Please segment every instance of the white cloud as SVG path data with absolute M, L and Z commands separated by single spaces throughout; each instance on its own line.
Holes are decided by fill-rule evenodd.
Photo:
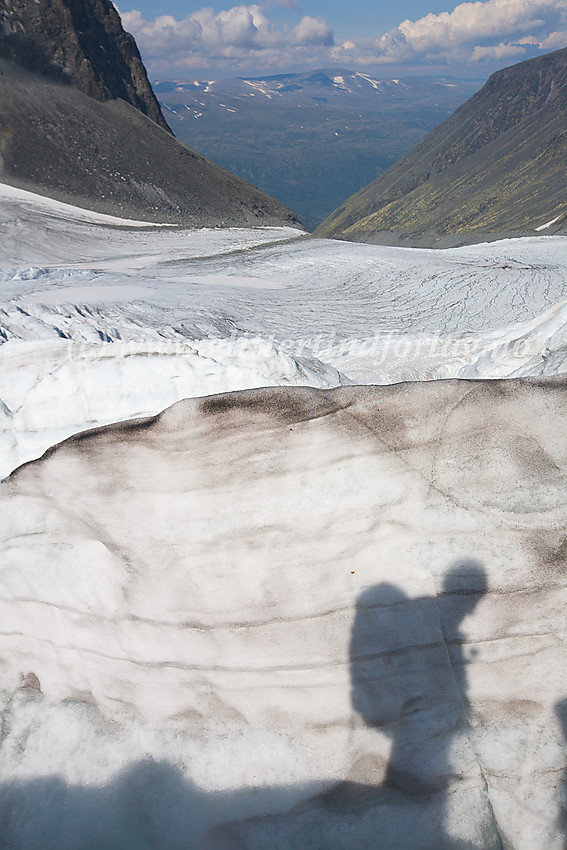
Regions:
M 159 16 L 152 21 L 145 20 L 139 11 L 121 12 L 124 28 L 134 35 L 145 59 L 150 66 L 176 63 L 182 66 L 205 67 L 211 62 L 220 63 L 227 60 L 249 60 L 252 55 L 268 64 L 281 62 L 284 57 L 288 61 L 308 48 L 329 48 L 334 42 L 332 26 L 322 17 L 303 16 L 295 26 L 284 26 L 278 29 L 269 19 L 260 5 L 239 5 L 215 14 L 211 8 L 203 8 L 179 21 L 168 15 Z M 293 0 L 287 4 L 285 0 L 276 5 L 294 6 Z
M 457 5 L 451 12 L 431 13 L 416 21 L 405 20 L 397 27 L 365 47 L 367 52 L 374 52 L 378 62 L 408 62 L 420 57 L 429 62 L 466 60 L 475 62 L 502 59 L 523 54 L 526 45 L 542 45 L 556 23 L 567 21 L 567 0 L 480 0 Z
M 539 45 L 543 50 L 550 50 L 559 49 L 567 46 L 567 28 L 566 30 L 550 33 L 548 37 L 541 41 Z
M 296 27 L 293 28 L 291 32 L 295 43 L 301 45 L 318 45 L 331 46 L 334 42 L 333 31 L 331 26 L 323 17 L 319 16 L 315 18 L 310 16 L 304 16 Z
M 324 66 L 333 63 L 355 66 L 382 64 L 411 67 L 437 66 L 476 67 L 480 64 L 503 67 L 507 60 L 567 46 L 567 0 L 478 0 L 459 4 L 451 11 L 427 15 L 415 21 L 405 20 L 388 33 L 364 40 L 347 38 L 335 46 L 332 26 L 324 17 L 305 14 L 299 19 L 297 0 L 266 0 L 260 4 L 234 6 L 215 14 L 212 8 L 201 8 L 180 21 L 167 14 L 148 21 L 136 10 L 121 13 L 125 28 L 134 34 L 146 62 L 154 75 L 196 68 L 214 67 L 229 74 L 253 66 L 263 73 L 282 68 Z M 270 8 L 283 7 L 295 11 L 297 23 L 277 25 L 270 17 Z
M 434 46 L 444 46 L 518 31 L 525 32 L 539 25 L 543 22 L 534 16 L 537 6 L 550 4 L 534 2 L 528 3 L 523 0 L 488 0 L 488 2 L 476 2 L 459 4 L 452 12 L 443 12 L 437 15 L 431 13 L 415 22 L 407 20 L 401 23 L 398 29 L 417 49 Z
M 248 49 L 257 49 L 268 24 L 267 20 L 258 6 L 238 6 L 226 11 L 222 11 L 210 21 L 216 30 L 215 34 L 218 38 L 218 42 L 222 45 Z
M 478 45 L 473 48 L 472 55 L 472 60 L 477 62 L 498 61 L 524 55 L 524 47 L 518 44 L 505 43 L 501 43 L 497 45 L 484 46 Z

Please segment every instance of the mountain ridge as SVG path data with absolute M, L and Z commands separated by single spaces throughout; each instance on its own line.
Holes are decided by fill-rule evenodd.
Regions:
M 0 13 L 0 56 L 10 59 L 30 71 L 73 86 L 94 99 L 104 101 L 121 98 L 148 116 L 164 129 L 169 130 L 151 86 L 134 38 L 123 29 L 118 13 L 113 4 L 104 0 L 33 0 L 3 0 L 3 7 Z
M 0 21 L 0 181 L 94 211 L 130 218 L 191 226 L 286 225 L 300 227 L 297 217 L 279 202 L 177 141 L 161 113 L 133 38 L 123 31 L 119 16 L 109 0 L 5 0 Z
M 566 218 L 564 157 L 567 152 L 567 48 L 502 70 L 492 75 L 485 86 L 384 174 L 339 206 L 315 233 L 320 236 L 395 244 L 462 244 L 487 238 L 535 234 L 538 228 L 557 217 L 549 232 L 561 232 Z

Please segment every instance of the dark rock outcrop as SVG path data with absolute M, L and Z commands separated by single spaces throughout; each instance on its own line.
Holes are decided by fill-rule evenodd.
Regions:
M 300 226 L 296 217 L 284 205 L 176 141 L 163 117 L 133 38 L 123 30 L 117 11 L 109 0 L 0 0 L 0 181 L 96 211 L 133 218 L 195 226 L 282 225 Z
M 511 235 L 535 235 L 537 227 L 556 219 L 545 233 L 564 232 L 567 226 L 567 179 L 564 164 L 567 153 L 567 48 L 508 68 L 493 74 L 484 87 L 420 143 L 376 180 L 346 201 L 319 227 L 317 235 L 360 241 L 414 244 L 460 244 Z
M 13 60 L 30 71 L 42 74 L 60 82 L 68 82 L 85 94 L 100 101 L 121 98 L 141 111 L 165 129 L 169 129 L 151 87 L 134 38 L 124 31 L 118 13 L 110 0 L 3 0 L 0 10 L 0 55 Z

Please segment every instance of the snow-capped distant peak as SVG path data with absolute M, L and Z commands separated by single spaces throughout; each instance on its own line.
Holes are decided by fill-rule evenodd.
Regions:
M 374 89 L 377 89 L 383 85 L 382 81 L 373 78 L 361 72 L 357 72 L 355 76 L 371 84 Z
M 255 92 L 259 92 L 269 98 L 271 98 L 275 92 L 273 88 L 269 85 L 267 81 L 259 80 L 242 80 L 246 85 L 255 90 Z

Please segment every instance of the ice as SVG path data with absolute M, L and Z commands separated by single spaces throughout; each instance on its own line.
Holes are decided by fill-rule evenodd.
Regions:
M 118 227 L 143 228 L 154 228 L 173 227 L 174 225 L 127 219 L 101 213 L 67 204 L 46 196 L 21 189 L 8 184 L 0 183 L 0 201 L 4 205 L 8 202 L 14 202 L 23 209 L 35 210 L 45 215 L 50 215 L 62 220 L 69 220 L 73 222 L 79 219 L 85 222 L 108 225 Z
M 14 190 L 0 188 L 0 478 L 0 535 L 0 844 L 21 850 L 153 847 L 176 850 L 390 847 L 400 850 L 561 850 L 566 835 L 562 793 L 566 774 L 565 591 L 567 324 L 565 238 L 543 236 L 442 251 L 402 249 L 318 240 L 290 228 L 195 230 L 149 227 L 102 219 Z
M 561 726 L 565 688 L 564 580 L 562 563 L 567 512 L 564 381 L 428 382 L 370 388 L 258 390 L 180 402 L 153 421 L 103 430 L 65 443 L 41 461 L 22 468 L 0 486 L 0 537 L 3 541 L 0 629 L 3 725 L 0 812 L 6 834 L 19 836 L 15 846 L 31 849 L 44 831 L 42 847 L 87 847 L 95 824 L 98 846 L 223 847 L 367 847 L 377 840 L 402 850 L 439 847 L 496 848 L 504 835 L 512 850 L 561 849 L 560 790 L 565 757 Z
M 443 251 L 400 249 L 313 239 L 292 228 L 228 229 L 143 228 L 86 216 L 83 211 L 7 187 L 1 189 L 0 223 L 4 236 L 0 250 L 0 340 L 10 344 L 0 348 L 4 381 L 0 386 L 0 476 L 40 454 L 51 445 L 78 430 L 159 411 L 182 397 L 261 386 L 297 384 L 324 388 L 351 383 L 384 384 L 407 380 L 559 374 L 566 372 L 565 313 L 566 238 L 537 237 Z
M 317 361 L 305 367 L 268 342 L 251 340 L 235 346 L 228 340 L 200 340 L 192 346 L 184 342 L 170 343 L 155 341 L 102 345 L 92 344 L 74 345 L 72 341 L 10 342 L 0 346 L 0 479 L 21 464 L 42 455 L 49 447 L 79 431 L 120 420 L 156 413 L 182 398 L 271 385 L 303 385 L 324 388 L 351 383 L 335 369 Z

